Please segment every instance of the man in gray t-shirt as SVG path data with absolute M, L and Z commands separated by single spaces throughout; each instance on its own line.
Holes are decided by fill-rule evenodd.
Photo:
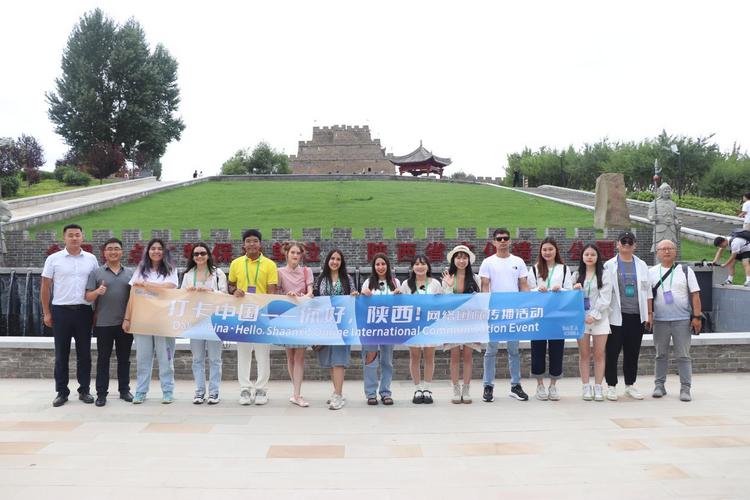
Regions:
M 96 382 L 97 398 L 95 404 L 100 407 L 105 405 L 109 384 L 109 368 L 112 349 L 114 344 L 117 358 L 118 388 L 121 399 L 131 403 L 133 398 L 129 385 L 130 357 L 133 340 L 133 336 L 122 331 L 122 324 L 130 293 L 129 283 L 134 271 L 122 266 L 120 261 L 123 253 L 122 242 L 116 238 L 111 238 L 102 245 L 106 263 L 90 273 L 86 287 L 86 300 L 95 303 L 96 317 L 94 331 L 97 338 L 97 369 Z

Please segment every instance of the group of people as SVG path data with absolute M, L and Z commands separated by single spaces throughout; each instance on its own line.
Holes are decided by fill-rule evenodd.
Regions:
M 650 268 L 635 255 L 637 241 L 632 231 L 619 234 L 616 257 L 604 262 L 596 245 L 585 245 L 578 263 L 566 264 L 553 237 L 543 239 L 530 270 L 521 258 L 511 254 L 511 233 L 505 228 L 494 230 L 492 242 L 496 252 L 482 262 L 477 275 L 472 269 L 476 256 L 463 244 L 447 253 L 448 266 L 439 279 L 432 276 L 431 262 L 424 254 L 413 257 L 408 278 L 400 283 L 386 254 L 380 253 L 372 258 L 370 275 L 358 290 L 347 269 L 344 252 L 335 248 L 326 255 L 317 278 L 304 263 L 305 246 L 298 242 L 286 242 L 283 249 L 287 264 L 280 268 L 262 253 L 262 233 L 247 229 L 242 236 L 244 254 L 231 262 L 228 276 L 215 265 L 207 243 L 194 243 L 181 284 L 168 247 L 158 237 L 150 240 L 136 269 L 121 266 L 123 247 L 119 239 L 110 237 L 102 246 L 105 262 L 100 267 L 95 256 L 81 249 L 84 234 L 80 225 L 70 224 L 63 229 L 65 248 L 47 257 L 42 274 L 41 299 L 45 325 L 54 329 L 56 407 L 68 402 L 68 362 L 72 338 L 76 339 L 78 396 L 83 402 L 104 406 L 108 400 L 110 352 L 116 348 L 119 398 L 138 405 L 147 399 L 155 354 L 164 404 L 173 403 L 175 338 L 130 332 L 134 305 L 128 300 L 131 288 L 181 288 L 195 293 L 278 294 L 301 297 L 345 295 L 436 294 L 492 292 L 564 293 L 568 290 L 581 290 L 584 296 L 585 332 L 578 341 L 583 400 L 618 400 L 618 360 L 622 352 L 625 395 L 635 399 L 644 399 L 635 386 L 643 332 L 653 330 L 656 353 L 654 398 L 666 396 L 667 354 L 672 340 L 680 378 L 680 400 L 691 401 L 690 332 L 700 333 L 702 316 L 698 285 L 692 269 L 676 264 L 676 245 L 668 239 L 655 245 L 659 264 Z M 436 348 L 450 350 L 451 403 L 471 403 L 472 355 L 484 349 L 483 402 L 493 402 L 498 342 L 488 342 L 486 347 L 479 343 L 409 346 L 410 372 L 414 387 L 412 404 L 433 404 L 432 386 Z M 237 343 L 239 401 L 240 405 L 267 405 L 271 345 L 262 343 Z M 190 339 L 195 386 L 193 404 L 219 404 L 222 375 L 222 341 Z M 564 339 L 531 341 L 531 375 L 537 382 L 535 398 L 557 402 L 561 397 L 556 383 L 563 373 Z M 363 345 L 364 393 L 368 405 L 392 405 L 393 345 Z M 321 367 L 329 369 L 333 391 L 326 404 L 333 411 L 346 405 L 342 387 L 352 358 L 349 345 L 313 346 Z M 284 345 L 292 388 L 290 403 L 304 408 L 310 405 L 301 394 L 307 345 Z M 507 341 L 511 397 L 522 402 L 530 399 L 521 386 L 519 341 Z M 95 399 L 90 392 L 91 364 L 90 345 L 92 327 L 97 339 L 98 354 Z M 134 339 L 137 347 L 135 396 L 129 391 L 130 353 Z M 257 366 L 257 380 L 250 380 L 253 353 Z M 594 385 L 590 381 L 591 358 L 594 366 Z M 205 378 L 207 357 L 209 366 L 208 389 Z

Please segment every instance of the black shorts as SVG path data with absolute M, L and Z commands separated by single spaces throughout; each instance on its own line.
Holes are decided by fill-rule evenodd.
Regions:
M 748 252 L 744 252 L 737 255 L 736 260 L 741 261 L 745 259 L 750 259 L 750 251 L 746 251 Z

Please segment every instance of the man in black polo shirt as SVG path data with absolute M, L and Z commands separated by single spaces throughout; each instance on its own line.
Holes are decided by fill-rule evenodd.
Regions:
M 120 398 L 130 403 L 133 398 L 129 387 L 130 357 L 134 337 L 121 329 L 130 291 L 129 282 L 134 271 L 121 265 L 123 250 L 121 240 L 111 237 L 103 246 L 105 261 L 104 265 L 92 271 L 89 276 L 86 288 L 86 300 L 95 303 L 96 319 L 94 330 L 97 340 L 98 357 L 97 362 L 96 387 L 97 393 L 96 406 L 101 407 L 105 405 L 108 392 L 110 359 L 114 343 L 117 358 L 118 388 Z

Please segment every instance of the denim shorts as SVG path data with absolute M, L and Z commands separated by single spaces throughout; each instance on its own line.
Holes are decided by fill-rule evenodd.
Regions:
M 320 366 L 323 368 L 330 368 L 336 366 L 342 366 L 346 368 L 349 367 L 351 346 L 347 345 L 338 345 L 334 346 L 325 346 L 317 353 Z

